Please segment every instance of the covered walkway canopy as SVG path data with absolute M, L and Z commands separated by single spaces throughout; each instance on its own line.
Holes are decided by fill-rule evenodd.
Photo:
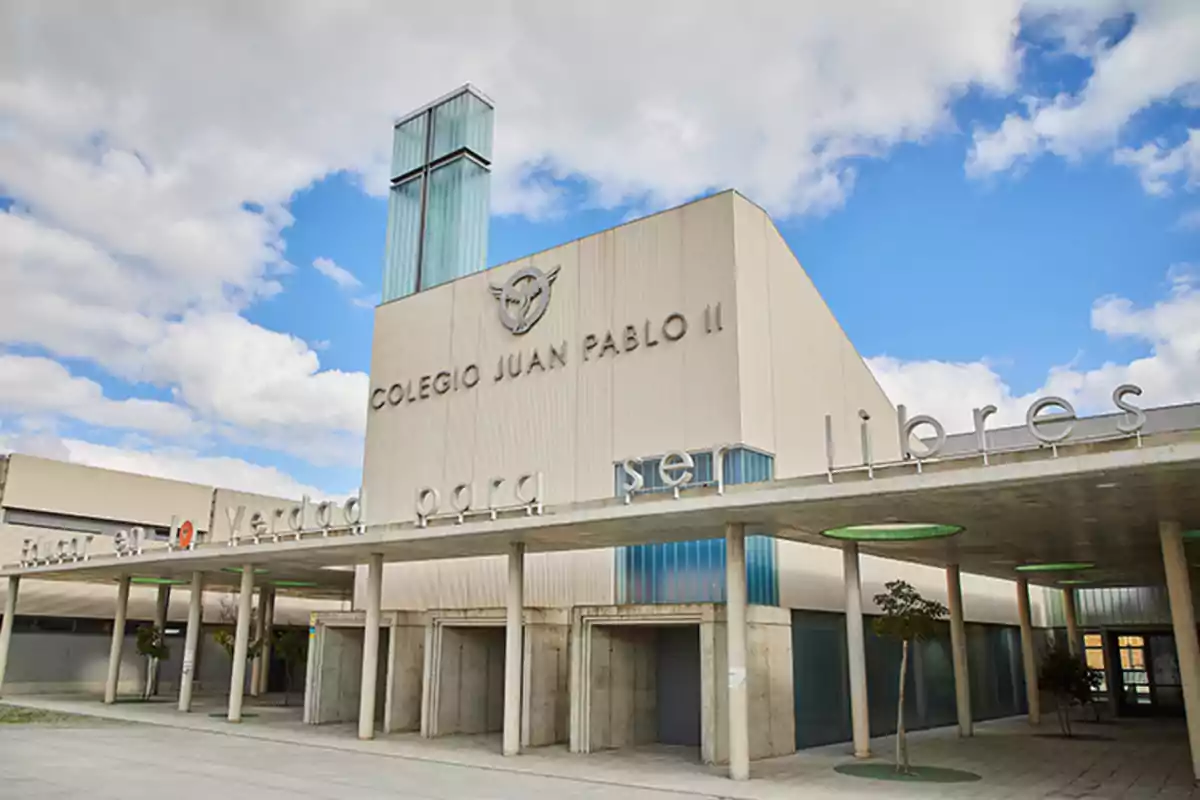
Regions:
M 1169 585 L 1194 762 L 1200 771 L 1200 677 L 1189 573 L 1183 543 L 1200 525 L 1200 428 L 1189 428 L 1084 437 L 984 453 L 961 447 L 940 458 L 839 469 L 804 477 L 733 486 L 713 485 L 563 506 L 534 504 L 494 514 L 336 527 L 193 546 L 189 549 L 147 549 L 135 554 L 2 567 L 0 575 L 10 578 L 9 603 L 15 602 L 17 578 L 118 581 L 126 588 L 129 575 L 171 578 L 237 574 L 242 591 L 237 644 L 244 649 L 255 572 L 266 568 L 274 581 L 308 582 L 343 589 L 350 573 L 335 568 L 367 563 L 366 624 L 360 736 L 373 736 L 374 673 L 367 670 L 377 643 L 382 563 L 509 553 L 507 700 L 520 694 L 523 553 L 726 537 L 729 596 L 730 758 L 733 777 L 748 775 L 748 757 L 737 749 L 748 724 L 733 676 L 745 659 L 745 640 L 734 635 L 745 623 L 744 537 L 747 531 L 845 550 L 848 626 L 856 624 L 861 648 L 861 599 L 856 566 L 859 552 L 948 568 L 957 681 L 960 685 L 961 597 L 955 606 L 959 570 L 1018 581 L 1031 718 L 1038 714 L 1027 584 L 1060 585 L 1055 565 L 1073 565 L 1098 585 Z M 961 527 L 960 535 L 919 540 L 835 541 L 821 533 L 837 528 L 917 523 Z M 517 706 L 505 702 L 505 752 L 519 751 Z M 852 693 L 856 749 L 867 747 L 865 704 Z M 240 716 L 239 661 L 235 659 L 229 718 Z M 861 657 L 850 636 L 851 684 L 863 683 Z M 969 698 L 959 691 L 960 727 L 970 732 Z M 7 651 L 7 634 L 0 643 L 0 660 Z M 13 613 L 10 607 L 4 622 L 7 633 Z

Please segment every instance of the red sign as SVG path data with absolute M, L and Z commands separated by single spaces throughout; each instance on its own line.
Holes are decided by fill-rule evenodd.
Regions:
M 183 548 L 189 547 L 193 541 L 194 533 L 194 527 L 191 521 L 184 521 L 179 529 L 179 546 Z

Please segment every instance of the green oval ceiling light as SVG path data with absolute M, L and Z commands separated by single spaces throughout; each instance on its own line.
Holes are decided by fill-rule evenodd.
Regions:
M 932 523 L 894 523 L 853 525 L 822 531 L 822 535 L 834 539 L 846 541 L 889 542 L 915 541 L 948 537 L 959 533 L 963 530 L 962 526 Z
M 1019 572 L 1066 572 L 1086 570 L 1095 568 L 1095 564 L 1091 562 L 1060 562 L 1056 563 L 1029 563 L 1016 566 L 1015 570 Z
M 244 570 L 240 567 L 225 567 L 221 571 L 234 574 L 242 574 Z M 268 570 L 264 568 L 253 568 L 253 574 L 258 575 L 263 574 L 267 574 Z
M 1059 585 L 1068 586 L 1074 586 L 1090 584 L 1094 583 L 1094 581 L 1089 579 L 1064 579 L 1056 581 Z
M 292 588 L 315 588 L 319 586 L 318 582 L 293 580 L 276 580 L 271 582 L 275 587 Z
M 131 584 L 140 585 L 182 585 L 188 583 L 188 581 L 177 579 L 157 577 L 137 576 L 133 576 L 129 578 Z

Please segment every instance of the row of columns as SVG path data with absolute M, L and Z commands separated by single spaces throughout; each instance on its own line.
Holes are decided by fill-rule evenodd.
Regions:
M 745 563 L 745 527 L 740 524 L 731 524 L 726 529 L 727 632 L 729 773 L 731 778 L 742 780 L 749 778 L 749 720 L 746 678 L 747 674 L 747 589 Z M 519 755 L 521 748 L 521 719 L 524 660 L 524 575 L 525 545 L 516 541 L 510 545 L 507 557 L 504 690 L 502 741 L 503 753 L 508 756 Z M 364 598 L 365 614 L 358 734 L 360 739 L 372 739 L 375 734 L 376 702 L 383 560 L 381 555 L 375 554 L 368 560 L 366 590 Z
M 845 542 L 843 548 L 847 647 L 852 731 L 855 757 L 870 758 L 869 708 L 865 659 L 865 640 L 858 544 L 854 542 Z M 952 663 L 955 685 L 957 724 L 960 737 L 971 737 L 973 733 L 968 655 L 961 583 L 961 571 L 958 565 L 946 566 L 947 590 Z M 1040 703 L 1028 584 L 1027 578 L 1019 578 L 1017 582 L 1017 600 L 1029 720 L 1034 726 L 1040 722 Z M 1069 636 L 1074 643 L 1078 638 L 1073 590 L 1064 591 Z M 1078 653 L 1077 645 L 1072 645 L 1072 652 Z
M 249 648 L 253 586 L 253 567 L 245 565 L 242 574 L 229 698 L 228 719 L 233 722 L 240 722 L 245 689 L 247 653 Z M 197 650 L 199 646 L 202 624 L 202 602 L 205 583 L 203 572 L 194 572 L 192 576 L 177 710 L 184 712 L 191 711 Z M 114 704 L 117 699 L 131 585 L 131 576 L 122 576 L 118 581 L 117 601 L 114 615 L 108 665 L 103 698 L 104 704 Z M 269 642 L 273 630 L 274 590 L 264 588 L 261 592 L 256 627 L 264 647 L 255 659 L 250 689 L 252 696 L 265 690 L 270 653 Z M 20 580 L 18 576 L 9 576 L 3 618 L 0 622 L 0 692 L 2 692 L 16 611 Z M 165 629 L 170 587 L 160 587 L 156 605 L 154 623 L 160 630 Z M 155 681 L 156 676 L 150 675 L 147 680 Z
M 1188 564 L 1185 551 L 1181 523 L 1163 520 L 1158 526 L 1187 719 L 1194 777 L 1200 782 L 1200 653 Z M 847 541 L 843 552 L 848 664 L 854 753 L 860 758 L 869 756 L 869 709 L 867 696 L 861 587 L 858 545 Z M 960 568 L 952 564 L 946 570 L 953 670 L 955 681 L 958 729 L 961 736 L 973 736 L 969 673 Z M 1041 723 L 1040 694 L 1028 580 L 1021 576 L 1016 583 L 1018 613 L 1029 722 L 1034 725 Z M 1075 591 L 1063 589 L 1064 611 L 1068 648 L 1072 654 L 1082 658 L 1083 644 L 1079 627 Z
M 747 686 L 745 525 L 726 525 L 727 634 L 729 774 L 734 780 L 749 778 L 749 728 Z M 1200 780 L 1200 655 L 1188 568 L 1180 523 L 1162 522 L 1160 536 L 1185 703 L 1194 771 Z M 523 670 L 524 544 L 511 544 L 507 563 L 505 685 L 503 752 L 510 756 L 520 752 L 520 719 Z M 869 724 L 859 552 L 856 542 L 845 543 L 843 557 L 852 730 L 856 757 L 869 757 Z M 383 562 L 382 554 L 373 554 L 368 559 L 359 725 L 359 738 L 369 739 L 374 737 Z M 946 568 L 952 656 L 960 736 L 973 735 L 966 637 L 959 566 L 953 565 Z M 241 722 L 254 584 L 253 565 L 243 566 L 227 718 L 232 722 Z M 1016 586 L 1029 719 L 1032 724 L 1040 722 L 1040 707 L 1028 581 L 1020 577 Z M 200 634 L 203 574 L 193 573 L 178 710 L 190 711 L 196 651 Z M 104 702 L 115 703 L 131 578 L 120 579 Z M 19 578 L 9 577 L 0 638 L 0 691 L 3 683 L 15 615 Z M 1082 652 L 1073 590 L 1063 593 L 1069 646 L 1074 654 Z M 269 633 L 274 599 L 266 593 L 260 602 L 259 634 Z M 260 687 L 260 666 L 253 674 L 254 687 Z

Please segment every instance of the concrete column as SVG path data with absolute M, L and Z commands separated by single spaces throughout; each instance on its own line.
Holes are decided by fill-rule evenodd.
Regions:
M 1031 617 L 1028 580 L 1023 577 L 1017 579 L 1017 593 L 1021 644 L 1025 678 L 1029 722 L 1033 725 L 1040 725 L 1040 697 L 1038 683 L 1037 665 Z
M 15 619 L 17 598 L 20 579 L 19 576 L 9 576 L 7 584 L 7 592 L 5 602 L 3 619 L 0 623 L 0 695 L 2 695 L 4 679 Z
M 1162 521 L 1159 528 L 1179 669 L 1181 677 L 1194 777 L 1200 781 L 1200 656 L 1188 563 L 1186 558 L 1180 522 Z
M 238 615 L 235 634 L 235 640 L 229 697 L 228 722 L 241 722 L 242 710 L 246 673 L 246 665 L 250 632 L 252 622 L 251 618 L 254 583 L 254 566 L 246 563 L 242 568 Z
M 378 671 L 378 660 L 383 562 L 381 554 L 371 554 L 368 561 L 367 582 L 365 601 L 365 625 L 363 645 L 360 700 L 358 723 L 358 738 L 365 740 L 375 738 L 375 717 Z
M 266 594 L 266 608 L 263 619 L 262 645 L 260 655 L 261 662 L 259 688 L 260 694 L 266 694 L 269 690 L 269 682 L 272 654 L 273 632 L 273 625 L 276 596 L 276 589 L 272 586 Z
M 265 619 L 267 608 L 267 597 L 269 590 L 266 586 L 258 588 L 258 602 L 257 607 L 254 611 L 254 626 L 251 641 L 255 641 L 260 643 L 259 653 L 251 659 L 250 672 L 249 693 L 251 697 L 259 697 L 261 684 L 262 654 L 261 645 L 265 628 Z
M 855 758 L 870 758 L 869 712 L 865 658 L 865 647 L 858 546 L 856 542 L 849 541 L 843 544 L 843 559 L 848 662 L 853 740 Z
M 973 728 L 967 646 L 962 596 L 960 566 L 951 565 L 946 568 L 948 603 L 949 610 L 953 669 L 955 682 L 957 715 L 959 734 L 962 738 L 973 736 Z
M 128 575 L 120 577 L 114 620 L 107 677 L 105 688 L 104 703 L 111 704 L 116 703 L 128 602 L 131 582 Z
M 169 608 L 171 589 L 170 584 L 158 585 L 153 626 L 165 637 L 165 633 Z M 160 665 L 156 660 L 153 664 L 153 671 L 148 677 L 150 692 L 151 696 L 158 695 Z
M 745 526 L 741 524 L 726 524 L 726 598 L 729 733 L 728 737 L 729 775 L 732 780 L 748 780 L 750 776 L 747 676 L 747 593 L 745 551 Z
M 202 623 L 203 573 L 196 571 L 192 576 L 182 669 L 181 673 L 178 710 L 182 712 L 190 712 L 191 706 L 196 657 Z
M 504 681 L 503 752 L 507 757 L 520 753 L 523 668 L 524 559 L 525 544 L 518 542 L 513 542 L 508 555 L 508 579 L 507 584 L 505 666 Z
M 1078 626 L 1077 617 L 1076 595 L 1074 589 L 1067 588 L 1063 590 L 1064 612 L 1069 650 L 1072 655 L 1079 657 L 1082 652 L 1082 640 Z

